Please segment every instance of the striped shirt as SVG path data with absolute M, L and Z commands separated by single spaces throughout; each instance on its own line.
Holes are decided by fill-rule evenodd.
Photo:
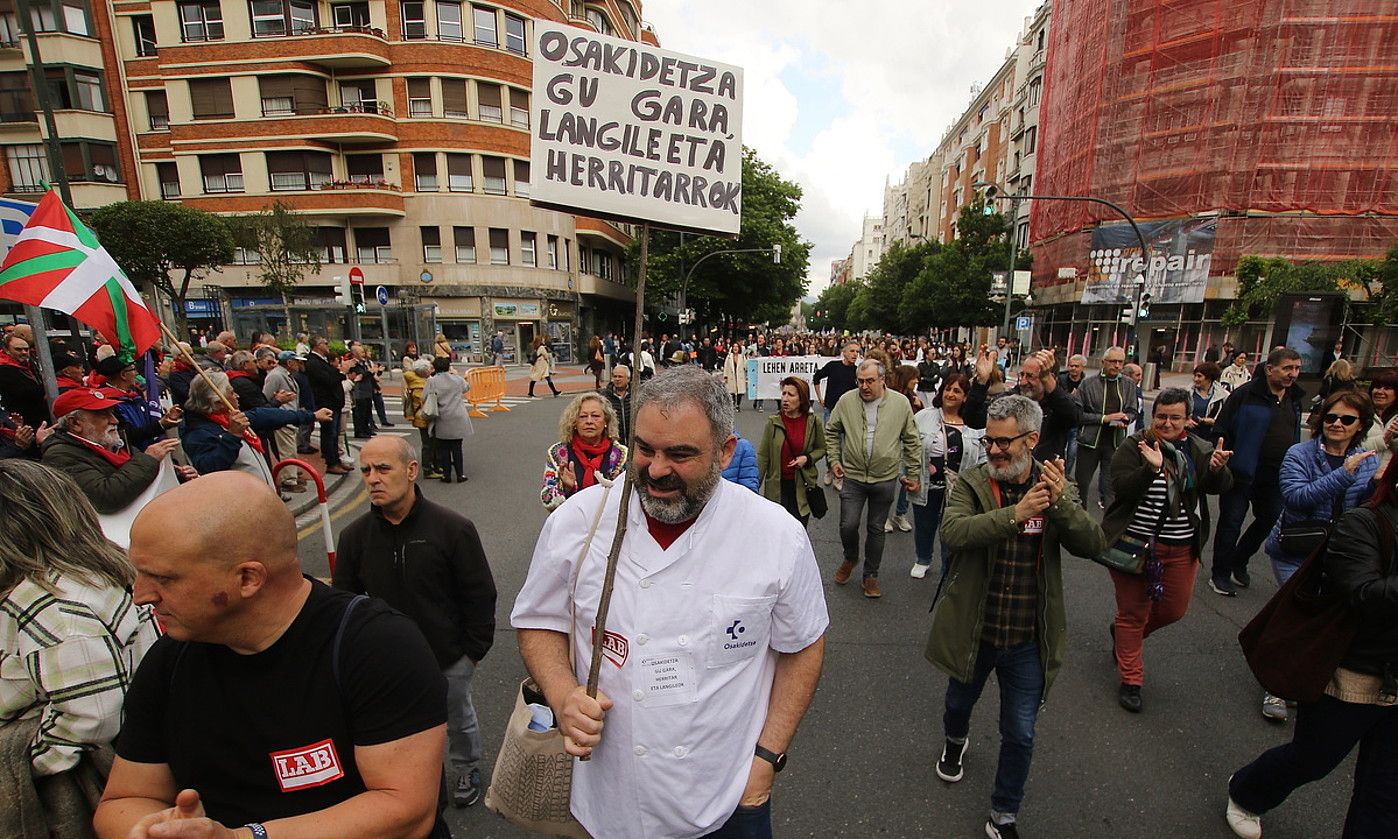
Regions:
M 55 574 L 50 578 L 59 594 L 54 595 L 25 578 L 0 601 L 0 725 L 19 720 L 38 718 L 41 724 L 29 751 L 35 777 L 54 775 L 76 766 L 84 749 L 111 742 L 119 731 L 126 692 L 138 663 L 159 635 L 148 608 L 135 606 L 128 590 L 110 586 L 92 587 L 77 580 Z
M 1168 502 L 1166 474 L 1159 471 L 1138 505 L 1126 530 L 1126 534 L 1147 541 L 1154 537 L 1162 544 L 1192 544 L 1195 531 L 1182 504 L 1178 515 L 1167 516 L 1161 523 L 1162 510 Z

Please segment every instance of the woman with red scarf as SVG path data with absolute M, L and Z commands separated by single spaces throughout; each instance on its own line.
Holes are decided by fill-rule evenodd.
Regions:
M 330 421 L 331 409 L 323 408 L 315 412 L 270 407 L 252 408 L 245 411 L 238 410 L 238 398 L 225 373 L 212 371 L 192 381 L 181 427 L 181 445 L 191 464 L 202 474 L 228 470 L 245 471 L 273 485 L 269 460 L 257 432 L 268 431 L 287 425 Z M 232 404 L 231 411 L 224 399 Z
M 570 402 L 560 420 L 560 442 L 550 447 L 547 453 L 541 500 L 546 509 L 552 511 L 577 491 L 597 483 L 597 472 L 610 481 L 621 475 L 626 463 L 628 451 L 625 446 L 615 441 L 618 426 L 616 416 L 608 401 L 594 391 L 580 395 Z

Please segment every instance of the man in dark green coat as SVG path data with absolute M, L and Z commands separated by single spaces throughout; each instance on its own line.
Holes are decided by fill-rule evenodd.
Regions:
M 174 439 L 162 439 L 150 444 L 143 452 L 129 453 L 123 449 L 114 407 L 124 396 L 121 392 L 106 388 L 77 388 L 59 395 L 52 408 L 58 419 L 55 432 L 42 445 L 42 464 L 63 472 L 73 478 L 99 514 L 113 514 L 129 506 L 148 488 L 158 475 L 161 461 L 180 444 Z
M 1026 397 L 1015 395 L 997 399 L 988 406 L 984 444 L 988 461 L 961 474 L 948 499 L 940 534 L 952 557 L 950 569 L 935 602 L 926 658 L 950 677 L 945 700 L 945 746 L 935 771 L 946 782 L 960 781 L 971 712 L 992 669 L 999 679 L 1002 741 L 986 834 L 994 839 L 1018 839 L 1016 821 L 1032 757 L 1035 723 L 1041 702 L 1062 663 L 1066 634 L 1061 569 L 1061 549 L 1086 558 L 1100 554 L 1104 547 L 1103 529 L 1084 512 L 1061 459 L 1039 464 L 1032 455 L 1043 419 L 1042 408 Z

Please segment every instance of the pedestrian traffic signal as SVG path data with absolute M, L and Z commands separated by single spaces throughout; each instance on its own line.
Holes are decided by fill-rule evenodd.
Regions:
M 1147 319 L 1150 315 L 1151 296 L 1148 292 L 1142 295 L 1137 313 L 1138 319 Z
M 338 284 L 334 289 L 335 306 L 346 307 L 351 304 L 351 284 L 345 276 L 338 276 L 334 278 Z
M 1120 322 L 1129 325 L 1136 323 L 1136 318 L 1137 310 L 1134 304 L 1128 304 L 1122 311 L 1120 315 Z
M 774 244 L 772 248 L 773 256 L 773 264 L 781 264 L 782 245 L 778 244 Z
M 364 293 L 364 285 L 356 283 L 351 285 L 351 297 L 352 303 L 356 312 L 362 314 L 366 312 Z

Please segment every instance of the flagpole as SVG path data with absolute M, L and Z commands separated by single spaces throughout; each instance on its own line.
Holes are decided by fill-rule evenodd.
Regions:
M 197 362 L 190 353 L 163 322 L 163 320 L 158 320 L 161 329 L 170 341 L 173 347 L 182 355 L 209 387 L 229 409 L 230 414 L 238 410 L 227 397 L 225 393 L 217 387 L 207 373 Z
M 31 304 L 25 304 L 24 309 L 32 331 L 35 345 L 32 349 L 37 355 L 43 387 L 50 407 L 57 398 L 56 371 L 54 370 L 51 349 L 48 338 L 43 314 L 39 307 Z

